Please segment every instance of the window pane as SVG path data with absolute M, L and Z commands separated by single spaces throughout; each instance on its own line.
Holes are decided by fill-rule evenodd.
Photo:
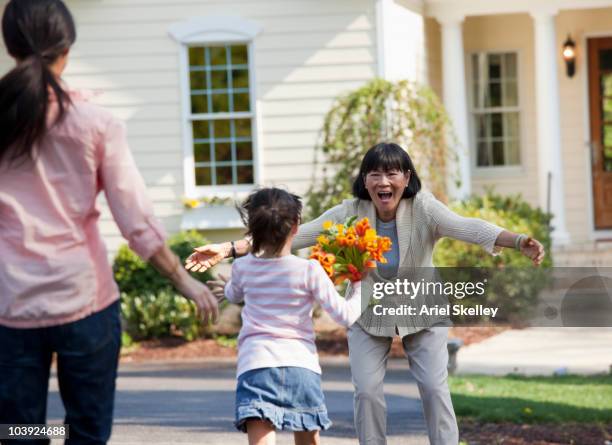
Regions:
M 202 66 L 205 64 L 204 53 L 204 48 L 202 47 L 190 47 L 189 50 L 189 62 L 190 66 Z
M 512 113 L 504 113 L 503 135 L 508 138 L 515 139 L 519 139 L 519 125 L 518 120 L 519 116 L 517 111 Z
M 606 147 L 612 147 L 612 125 L 605 125 L 603 130 L 603 145 Z
M 490 126 L 490 115 L 486 114 L 480 114 L 482 115 L 477 115 L 477 134 L 479 138 L 485 138 L 489 135 L 489 131 L 488 130 Z
M 210 64 L 214 66 L 215 65 L 226 65 L 226 48 L 224 47 L 210 47 Z
M 193 121 L 192 125 L 193 127 L 193 138 L 196 139 L 207 139 L 210 137 L 209 132 L 209 122 L 207 121 Z
M 500 80 L 501 76 L 501 54 L 490 54 L 488 57 L 489 67 L 488 65 L 489 80 Z
M 499 141 L 492 143 L 492 147 L 493 165 L 497 166 L 501 166 L 505 164 L 504 155 L 504 146 L 503 142 Z
M 216 113 L 225 112 L 229 112 L 229 102 L 227 94 L 212 94 L 212 112 Z
M 232 173 L 232 168 L 230 167 L 217 167 L 216 170 L 216 175 L 217 185 L 231 185 L 233 184 Z
M 517 140 L 507 140 L 505 146 L 508 163 L 507 165 L 518 165 L 520 162 L 519 145 Z
M 247 64 L 248 62 L 247 48 L 244 44 L 240 46 L 231 46 L 231 59 L 232 65 Z
M 517 85 L 516 81 L 508 81 L 504 83 L 503 106 L 518 106 L 518 96 Z
M 250 110 L 249 95 L 250 94 L 243 93 L 233 94 L 234 110 L 234 111 L 239 112 L 245 112 Z
M 213 120 L 214 128 L 214 135 L 216 139 L 221 138 L 231 138 L 230 124 L 230 120 Z
M 197 167 L 195 170 L 196 185 L 201 186 L 207 186 L 212 185 L 211 175 L 211 171 L 210 167 Z
M 206 89 L 206 75 L 205 71 L 191 71 L 190 74 L 190 82 L 191 90 L 199 90 Z
M 480 142 L 479 144 L 478 142 L 477 165 L 480 166 L 489 166 L 490 164 L 488 146 L 489 145 L 485 142 Z
M 208 96 L 204 94 L 191 95 L 191 111 L 193 114 L 202 113 L 208 113 Z
M 604 150 L 604 169 L 607 173 L 608 172 L 612 171 L 612 147 L 605 147 Z
M 503 55 L 504 59 L 504 70 L 505 68 L 504 77 L 507 78 L 514 79 L 517 77 L 517 73 L 516 54 L 512 53 L 507 53 Z
M 233 88 L 248 88 L 249 85 L 248 70 L 241 70 L 233 69 L 232 74 Z
M 227 161 L 232 162 L 231 149 L 231 144 L 227 143 L 215 143 L 215 162 L 222 162 Z
M 235 122 L 236 133 L 236 137 L 251 137 L 251 120 L 249 119 L 236 119 Z
M 211 158 L 210 157 L 210 144 L 196 143 L 194 146 L 194 158 L 195 162 L 210 162 Z
M 236 154 L 237 160 L 242 161 L 248 161 L 252 160 L 252 147 L 251 142 L 237 142 L 236 145 Z
M 228 87 L 227 71 L 211 71 L 211 77 L 212 89 L 227 89 Z
M 604 74 L 601 76 L 601 80 L 602 94 L 604 96 L 612 96 L 612 74 Z
M 493 113 L 490 115 L 491 121 L 491 136 L 494 137 L 502 137 L 504 136 L 503 132 L 503 128 L 502 119 L 503 115 L 500 113 Z
M 605 99 L 602 101 L 603 113 L 603 117 L 605 121 L 612 121 L 612 99 Z
M 486 106 L 493 107 L 499 107 L 502 105 L 501 92 L 501 83 L 491 82 L 489 85 L 488 99 L 485 104 Z
M 250 184 L 254 183 L 253 166 L 237 166 L 237 180 L 238 184 Z

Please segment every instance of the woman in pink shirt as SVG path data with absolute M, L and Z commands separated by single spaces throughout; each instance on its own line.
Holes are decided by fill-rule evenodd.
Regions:
M 98 228 L 97 196 L 103 190 L 115 220 L 131 248 L 171 280 L 180 293 L 196 302 L 204 320 L 217 314 L 217 301 L 207 288 L 184 271 L 177 257 L 166 247 L 163 229 L 155 218 L 142 180 L 127 146 L 125 128 L 106 111 L 88 102 L 82 94 L 68 91 L 60 79 L 76 34 L 71 14 L 61 0 L 10 0 L 5 9 L 2 22 L 4 43 L 18 65 L 0 80 L 0 286 L 0 424 L 45 424 L 47 391 L 52 354 L 56 353 L 60 392 L 66 411 L 65 423 L 70 424 L 70 444 L 104 444 L 110 437 L 116 373 L 120 345 L 119 294 Z

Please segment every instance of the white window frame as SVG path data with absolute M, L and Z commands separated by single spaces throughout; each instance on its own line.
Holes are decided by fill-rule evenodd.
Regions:
M 522 62 L 522 57 L 521 50 L 509 48 L 511 49 L 495 49 L 467 52 L 466 57 L 468 93 L 469 132 L 472 160 L 472 167 L 475 178 L 485 178 L 524 176 L 526 174 L 525 165 L 526 149 L 524 126 L 524 110 L 522 104 L 523 91 L 524 87 L 521 74 Z M 493 166 L 478 166 L 478 147 L 476 129 L 475 115 L 479 110 L 474 107 L 474 98 L 475 94 L 473 80 L 473 75 L 472 56 L 483 54 L 488 56 L 494 54 L 503 54 L 505 53 L 512 53 L 516 55 L 517 73 L 516 72 L 517 90 L 517 105 L 512 107 L 496 107 L 487 109 L 488 112 L 518 112 L 519 130 L 518 128 L 519 154 L 519 164 L 515 165 Z
M 196 199 L 208 196 L 239 198 L 246 195 L 261 182 L 262 172 L 261 157 L 259 149 L 260 131 L 258 107 L 256 96 L 256 83 L 254 58 L 255 50 L 255 38 L 261 31 L 261 27 L 254 22 L 239 17 L 229 16 L 205 16 L 191 19 L 171 25 L 169 29 L 170 36 L 179 43 L 179 56 L 182 116 L 183 154 L 183 161 L 185 196 L 191 199 Z M 191 105 L 189 60 L 189 48 L 197 46 L 246 45 L 248 58 L 250 112 L 192 114 Z M 230 118 L 251 118 L 251 129 L 254 184 L 197 186 L 195 180 L 195 168 L 192 121 L 198 120 L 227 119 Z

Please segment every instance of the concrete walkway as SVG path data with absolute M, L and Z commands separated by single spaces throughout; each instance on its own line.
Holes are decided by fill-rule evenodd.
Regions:
M 550 327 L 546 328 L 529 328 L 521 330 L 509 330 L 476 344 L 461 348 L 458 354 L 458 364 L 457 373 L 473 373 L 499 375 L 518 373 L 529 375 L 549 375 L 556 372 L 586 374 L 607 373 L 612 371 L 612 328 L 593 328 Z
M 115 423 L 111 445 L 125 445 L 164 444 L 230 445 L 247 443 L 246 435 L 236 431 L 232 425 L 234 412 L 235 366 L 234 360 L 217 360 L 208 362 L 125 364 L 120 367 L 116 400 Z M 388 407 L 388 423 L 389 445 L 423 445 L 428 444 L 417 386 L 410 374 L 406 360 L 389 361 L 389 367 L 385 381 L 385 390 Z M 353 422 L 353 391 L 347 357 L 323 360 L 323 386 L 330 416 L 334 424 L 330 430 L 322 434 L 322 443 L 332 445 L 356 444 Z M 63 410 L 57 388 L 56 378 L 53 374 L 48 412 L 49 424 L 63 420 Z M 294 443 L 292 434 L 279 434 L 277 443 L 281 445 Z M 59 445 L 61 441 L 52 441 L 53 445 Z

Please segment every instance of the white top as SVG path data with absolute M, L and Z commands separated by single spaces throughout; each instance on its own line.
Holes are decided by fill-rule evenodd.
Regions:
M 338 323 L 345 326 L 350 326 L 358 319 L 361 313 L 360 282 L 353 283 L 347 299 L 341 297 L 317 260 L 307 260 L 291 255 L 274 258 L 258 258 L 250 254 L 234 261 L 232 268 L 232 277 L 225 287 L 225 294 L 228 300 L 233 303 L 245 302 L 242 314 L 243 325 L 239 334 L 237 375 L 253 369 L 269 367 L 294 366 L 309 369 L 320 374 L 321 370 L 316 349 L 312 317 L 314 303 L 318 302 L 325 311 Z

